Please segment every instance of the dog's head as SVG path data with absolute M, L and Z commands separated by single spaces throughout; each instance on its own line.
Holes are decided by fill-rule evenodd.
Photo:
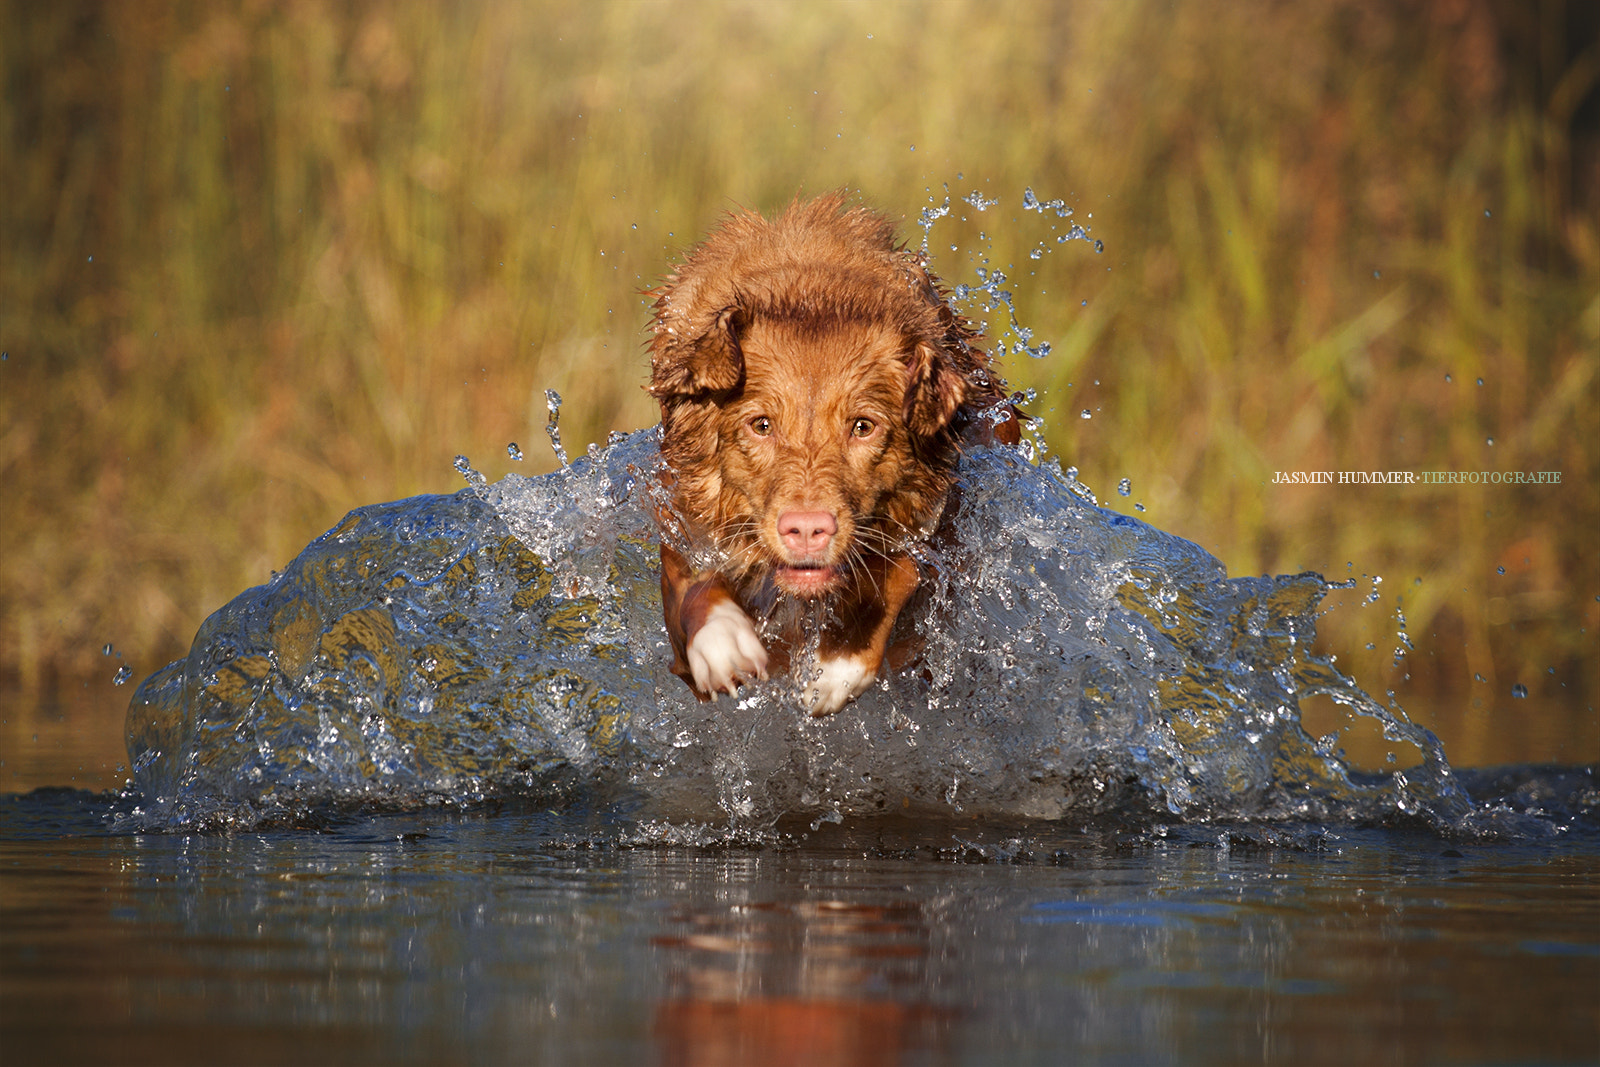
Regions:
M 811 598 L 837 588 L 866 552 L 887 553 L 936 519 L 951 480 L 957 437 L 972 414 L 1003 399 L 1003 384 L 991 375 L 977 332 L 950 308 L 919 257 L 896 246 L 890 223 L 836 195 L 796 204 L 772 221 L 753 213 L 734 214 L 697 249 L 657 293 L 650 391 L 662 405 L 664 457 L 674 476 L 677 508 L 695 536 L 716 542 L 733 577 L 772 578 L 779 589 Z

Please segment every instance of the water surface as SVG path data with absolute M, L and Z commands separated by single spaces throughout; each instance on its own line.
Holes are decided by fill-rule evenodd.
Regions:
M 916 658 L 836 716 L 810 720 L 783 679 L 704 705 L 667 671 L 650 512 L 656 439 L 646 430 L 551 475 L 363 508 L 204 623 L 189 654 L 141 684 L 126 715 L 130 782 L 116 793 L 63 788 L 0 796 L 0 1042 L 19 1062 L 1132 1063 L 1563 1063 L 1600 1061 L 1600 795 L 1592 768 L 1528 766 L 1461 771 L 1399 705 L 1374 700 L 1311 648 L 1328 583 L 1316 574 L 1236 579 L 1199 547 L 1099 506 L 1069 475 L 1000 451 L 965 455 L 949 526 L 919 550 L 928 578 L 902 626 Z M 1372 724 L 1392 750 L 1378 772 L 1352 766 L 1340 740 L 1355 722 Z M 1345 725 L 1312 737 L 1301 714 L 1311 699 L 1339 708 Z
M 1600 1056 L 1600 841 L 1592 819 L 1555 842 L 1457 842 L 1419 831 L 1275 825 L 1140 826 L 881 819 L 794 830 L 762 843 L 690 846 L 660 843 L 596 813 L 542 811 L 523 804 L 383 814 L 324 811 L 298 827 L 230 833 L 105 835 L 106 796 L 67 791 L 6 798 L 0 808 L 0 1032 L 9 1062 L 1136 1063 L 1582 1063 Z M 1593 801 L 1593 780 L 1547 773 L 1500 797 L 1527 810 Z

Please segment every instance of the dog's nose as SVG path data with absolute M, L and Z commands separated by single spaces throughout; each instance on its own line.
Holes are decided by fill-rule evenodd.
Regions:
M 785 512 L 778 517 L 778 532 L 780 539 L 787 549 L 797 557 L 808 557 L 820 555 L 826 551 L 837 530 L 836 518 L 829 512 Z

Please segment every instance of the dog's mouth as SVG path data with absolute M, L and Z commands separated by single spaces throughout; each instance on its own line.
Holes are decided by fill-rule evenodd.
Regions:
M 837 572 L 835 567 L 819 563 L 779 564 L 774 571 L 774 579 L 779 588 L 793 594 L 812 597 L 822 594 L 833 585 Z

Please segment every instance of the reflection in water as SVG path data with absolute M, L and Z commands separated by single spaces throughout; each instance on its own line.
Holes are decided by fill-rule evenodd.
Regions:
M 531 810 L 337 817 L 313 831 L 94 838 L 100 815 L 83 793 L 10 798 L 0 805 L 0 1038 L 8 1062 L 684 1062 L 1512 1062 L 1593 1060 L 1599 1049 L 1600 842 L 1591 817 L 1558 845 L 1454 843 L 1429 835 L 1363 829 L 1276 837 L 1258 827 L 1152 830 L 914 822 L 827 827 L 777 848 L 616 848 L 604 824 Z
M 665 1064 L 831 1063 L 840 1065 L 897 1063 L 908 1051 L 948 1051 L 949 1026 L 957 1012 L 933 1005 L 927 981 L 935 933 L 914 900 L 877 906 L 827 898 L 790 904 L 756 903 L 673 915 L 674 932 L 658 935 L 651 942 L 668 952 L 666 989 L 656 1008 L 653 1032 Z

